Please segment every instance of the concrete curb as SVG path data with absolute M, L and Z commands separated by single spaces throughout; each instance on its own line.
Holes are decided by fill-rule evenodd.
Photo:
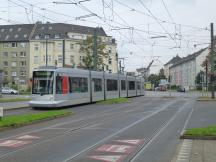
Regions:
M 194 136 L 186 135 L 182 135 L 181 134 L 180 139 L 185 139 L 198 140 L 216 140 L 216 136 Z
M 216 99 L 197 99 L 197 101 L 216 101 Z
M 31 108 L 28 106 L 18 106 L 16 107 L 4 107 L 3 109 L 7 111 L 7 110 L 20 109 L 27 108 Z

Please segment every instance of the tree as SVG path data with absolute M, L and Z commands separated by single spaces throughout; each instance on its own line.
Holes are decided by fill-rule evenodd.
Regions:
M 159 72 L 158 78 L 159 77 L 158 79 L 160 80 L 161 79 L 166 79 L 165 75 L 164 74 L 164 69 L 162 67 Z
M 156 88 L 159 84 L 159 79 L 158 75 L 154 74 L 151 74 L 148 78 L 148 79 L 151 83 L 152 84 L 156 85 L 155 86 Z
M 108 56 L 108 52 L 105 52 L 106 43 L 102 43 L 102 42 L 100 37 L 97 37 L 97 54 L 96 58 L 94 58 L 93 53 L 94 41 L 94 40 L 93 36 L 88 36 L 86 40 L 83 41 L 81 45 L 80 52 L 85 54 L 85 56 L 83 58 L 83 63 L 81 65 L 82 68 L 87 69 L 94 69 L 95 67 L 95 70 L 102 70 L 104 65 L 104 58 L 107 58 Z M 94 61 L 96 64 L 94 68 Z M 95 60 L 93 59 L 96 59 L 96 62 Z

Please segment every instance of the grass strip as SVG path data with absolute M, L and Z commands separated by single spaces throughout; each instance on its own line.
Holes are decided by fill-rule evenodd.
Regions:
M 200 137 L 211 136 L 215 136 L 216 138 L 216 126 L 207 126 L 209 127 L 199 128 L 194 128 L 186 130 L 184 133 L 185 136 L 195 136 Z
M 117 98 L 113 99 L 109 99 L 104 101 L 99 101 L 95 103 L 102 105 L 110 104 L 114 104 L 125 103 L 129 101 L 129 98 Z
M 0 122 L 0 128 L 9 127 L 15 127 L 25 125 L 38 121 L 46 119 L 54 118 L 57 117 L 71 114 L 71 112 L 63 110 L 52 110 L 54 111 L 49 111 L 37 113 L 31 114 L 18 115 L 14 115 L 3 117 L 2 121 L 1 119 Z
M 0 98 L 0 103 L 11 102 L 18 102 L 25 101 L 29 101 L 32 99 L 28 98 Z

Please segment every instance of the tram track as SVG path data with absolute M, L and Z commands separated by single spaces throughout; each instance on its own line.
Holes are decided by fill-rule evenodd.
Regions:
M 60 123 L 53 126 L 48 127 L 40 129 L 41 130 L 34 130 L 30 132 L 26 132 L 18 135 L 5 138 L 4 139 L 16 138 L 17 137 L 23 135 L 37 132 L 49 129 L 54 129 L 60 126 L 62 126 L 66 124 L 70 124 L 73 123 L 78 122 L 79 126 L 69 129 L 65 131 L 61 134 L 51 138 L 43 140 L 43 141 L 32 144 L 23 148 L 18 149 L 14 151 L 7 152 L 1 155 L 0 158 L 1 159 L 2 159 L 7 156 L 17 152 L 20 151 L 34 147 L 44 143 L 52 141 L 58 138 L 62 137 L 66 135 L 70 135 L 70 134 L 78 131 L 85 128 L 90 127 L 105 121 L 108 120 L 112 120 L 114 118 L 120 117 L 121 116 L 125 114 L 121 111 L 117 112 L 111 112 L 114 110 L 110 110 L 97 114 L 96 114 L 88 118 L 82 119 L 76 121 L 70 122 Z M 132 104 L 129 106 L 127 107 L 131 107 L 131 105 L 139 105 L 139 106 L 134 109 L 140 109 L 140 107 L 141 107 L 145 108 L 139 103 L 135 103 L 137 104 Z M 80 122 L 84 122 L 82 121 L 86 121 L 80 125 L 79 121 Z M 92 122 L 88 121 L 91 120 L 94 119 L 94 121 Z M 122 107 L 117 108 L 120 109 L 122 109 Z M 112 116 L 112 118 L 110 119 L 110 116 Z M 144 106 L 148 106 L 147 104 Z M 157 107 L 157 104 L 156 106 L 153 107 Z M 126 107 L 123 108 L 126 109 Z M 107 119 L 104 118 L 107 117 Z M 135 115 L 137 114 L 132 114 Z M 149 104 L 151 104 L 150 102 Z M 3 140 L 2 138 L 1 140 Z M 100 120 L 101 119 L 103 120 Z

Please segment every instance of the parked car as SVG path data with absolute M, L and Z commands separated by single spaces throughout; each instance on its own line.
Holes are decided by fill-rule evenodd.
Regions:
M 18 91 L 8 87 L 3 87 L 2 90 L 2 94 L 18 94 Z
M 177 87 L 177 92 L 185 92 L 185 88 L 181 87 L 179 87 L 178 89 Z

